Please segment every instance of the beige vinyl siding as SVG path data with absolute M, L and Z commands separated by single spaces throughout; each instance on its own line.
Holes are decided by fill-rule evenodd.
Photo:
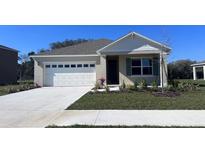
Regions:
M 100 62 L 97 66 L 96 64 L 96 81 L 101 78 L 105 78 L 106 80 L 106 57 L 104 56 L 100 56 Z
M 35 59 L 34 62 L 34 83 L 38 84 L 39 86 L 43 86 L 43 66 L 42 62 L 37 62 Z

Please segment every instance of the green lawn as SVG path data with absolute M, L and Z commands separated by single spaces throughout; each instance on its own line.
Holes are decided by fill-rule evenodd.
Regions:
M 77 101 L 69 107 L 66 109 L 71 110 L 98 110 L 113 109 L 117 109 L 144 110 L 159 110 L 157 109 L 164 110 L 184 109 L 193 110 L 200 110 L 205 109 L 205 89 L 204 87 L 200 89 L 202 90 L 197 91 L 183 92 L 180 96 L 172 97 L 158 97 L 154 96 L 151 92 L 140 92 L 134 91 L 130 92 L 108 93 L 88 93 L 82 97 Z

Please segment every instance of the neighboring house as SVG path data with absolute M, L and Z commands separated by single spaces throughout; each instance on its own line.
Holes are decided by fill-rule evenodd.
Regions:
M 18 57 L 18 51 L 14 49 L 9 48 L 5 46 L 0 45 L 0 76 L 0 84 L 7 84 L 16 83 L 17 81 L 17 73 Z
M 204 79 L 205 81 L 205 62 L 201 62 L 203 63 L 198 63 L 190 65 L 193 67 L 193 79 L 195 80 L 200 79 Z
M 160 85 L 164 84 L 166 87 L 167 83 L 167 67 L 166 58 L 169 53 L 171 49 L 168 47 L 150 39 L 139 34 L 134 32 L 132 32 L 114 41 L 105 39 L 101 39 L 63 48 L 53 50 L 50 52 L 43 53 L 31 56 L 34 60 L 34 82 L 41 86 L 71 86 L 94 85 L 98 79 L 104 78 L 107 85 L 122 85 L 123 81 L 127 85 L 133 85 L 136 80 L 138 81 L 145 79 L 149 85 L 156 80 Z M 161 65 L 164 64 L 164 67 Z M 163 58 L 163 62 L 161 62 Z

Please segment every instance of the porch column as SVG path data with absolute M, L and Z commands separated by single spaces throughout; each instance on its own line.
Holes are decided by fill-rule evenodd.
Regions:
M 205 81 L 205 66 L 203 66 L 203 69 L 204 79 Z
M 159 54 L 160 58 L 160 62 L 159 60 L 160 64 L 160 87 L 162 87 L 163 78 L 162 67 L 162 54 L 161 53 Z
M 197 67 L 193 66 L 193 79 L 196 80 L 197 79 L 196 74 L 196 68 Z

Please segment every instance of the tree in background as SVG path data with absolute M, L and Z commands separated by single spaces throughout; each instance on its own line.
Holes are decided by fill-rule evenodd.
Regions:
M 192 71 L 193 71 L 191 66 L 190 65 L 194 63 L 196 63 L 196 61 L 186 60 L 177 60 L 179 61 L 175 61 L 168 64 L 168 76 L 169 80 L 178 79 L 192 79 L 193 77 Z
M 43 48 L 39 50 L 38 53 L 50 52 L 49 51 L 51 50 L 47 49 L 43 49 Z M 34 52 L 34 54 L 35 54 L 35 53 Z
M 30 58 L 28 57 L 35 54 L 35 52 L 31 51 L 33 52 L 29 52 L 26 56 L 26 54 L 21 55 L 20 58 L 20 62 L 22 63 L 18 64 L 18 71 L 17 69 L 18 74 L 18 78 L 20 81 L 23 80 L 33 80 L 34 76 L 34 62 L 32 58 Z

